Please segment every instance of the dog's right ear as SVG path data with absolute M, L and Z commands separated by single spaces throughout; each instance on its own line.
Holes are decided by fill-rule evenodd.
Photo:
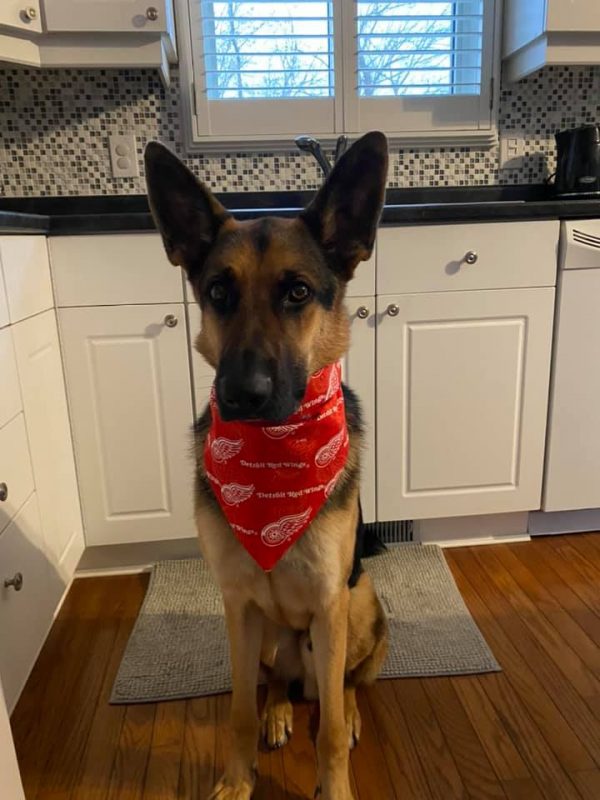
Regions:
M 199 271 L 216 239 L 220 228 L 230 215 L 212 194 L 170 150 L 160 143 L 153 141 L 146 146 L 144 156 L 147 188 L 150 208 L 155 222 L 162 237 L 167 255 L 173 265 L 183 266 L 190 277 Z

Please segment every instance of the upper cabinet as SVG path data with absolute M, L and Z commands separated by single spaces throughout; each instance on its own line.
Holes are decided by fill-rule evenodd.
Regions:
M 503 57 L 505 61 L 505 75 L 511 81 L 516 81 L 547 65 L 587 65 L 600 64 L 600 4 L 591 0 L 505 0 L 504 17 Z
M 0 60 L 46 67 L 155 67 L 160 69 L 164 79 L 168 81 L 168 64 L 176 61 L 175 29 L 172 0 L 32 0 L 4 0 L 0 9 Z

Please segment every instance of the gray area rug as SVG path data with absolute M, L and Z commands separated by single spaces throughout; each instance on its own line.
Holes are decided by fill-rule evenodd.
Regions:
M 154 567 L 146 597 L 127 646 L 113 688 L 111 703 L 139 703 L 215 694 L 230 690 L 231 682 L 227 635 L 220 593 L 202 559 L 160 562 Z M 390 648 L 381 678 L 451 675 L 498 671 L 499 667 L 464 603 L 441 551 L 437 546 L 406 544 L 391 547 L 385 554 L 366 560 L 363 565 L 371 575 L 388 617 L 390 629 Z

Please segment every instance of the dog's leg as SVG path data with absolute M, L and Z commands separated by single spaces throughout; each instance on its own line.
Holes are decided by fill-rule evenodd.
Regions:
M 361 719 L 360 712 L 357 705 L 356 698 L 356 688 L 352 685 L 347 685 L 344 690 L 344 707 L 347 737 L 348 745 L 349 749 L 353 749 L 359 742 L 361 730 Z
M 320 725 L 317 740 L 318 770 L 322 800 L 352 800 L 349 778 L 349 757 L 344 708 L 344 679 L 347 638 L 349 591 L 345 586 L 336 598 L 314 616 L 310 629 L 320 704 Z
M 254 788 L 259 728 L 257 705 L 257 687 L 259 662 L 263 630 L 263 616 L 259 609 L 252 604 L 240 606 L 224 597 L 225 609 L 230 643 L 233 687 L 231 711 L 231 727 L 232 733 L 231 752 L 223 775 L 210 796 L 209 800 L 250 800 Z
M 292 733 L 293 725 L 293 711 L 291 703 L 288 697 L 288 685 L 286 681 L 273 675 L 269 677 L 267 698 L 262 716 L 262 735 L 265 742 L 270 749 L 277 749 L 286 744 Z

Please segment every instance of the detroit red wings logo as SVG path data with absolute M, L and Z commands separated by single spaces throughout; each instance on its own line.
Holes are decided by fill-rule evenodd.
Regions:
M 227 461 L 239 453 L 243 446 L 243 439 L 238 439 L 234 440 L 223 437 L 220 437 L 213 440 L 210 446 L 212 456 L 215 462 L 222 463 Z
M 295 424 L 290 424 L 274 426 L 267 426 L 262 429 L 264 434 L 271 439 L 277 440 L 285 438 L 302 426 L 299 422 Z
M 221 495 L 224 502 L 230 506 L 237 506 L 250 498 L 253 494 L 255 490 L 255 485 L 244 485 L 236 483 L 230 483 L 222 486 L 221 489 Z
M 281 544 L 285 541 L 304 528 L 310 517 L 312 509 L 309 507 L 299 514 L 283 516 L 278 520 L 267 525 L 261 530 L 261 539 L 264 544 L 270 546 L 276 546 Z
M 323 446 L 318 450 L 315 456 L 315 464 L 319 467 L 325 467 L 333 461 L 342 446 L 346 430 L 342 429 Z

